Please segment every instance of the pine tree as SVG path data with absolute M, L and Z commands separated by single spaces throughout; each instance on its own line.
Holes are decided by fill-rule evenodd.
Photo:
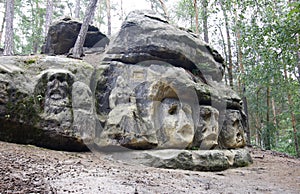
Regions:
M 75 9 L 75 18 L 79 19 L 80 17 L 80 0 L 76 0 Z
M 109 36 L 111 36 L 111 9 L 110 0 L 106 0 L 106 4 L 107 14 L 107 25 L 108 29 L 107 34 Z
M 50 26 L 52 22 L 53 12 L 53 0 L 47 0 L 46 11 L 45 27 L 45 37 L 46 37 Z
M 6 20 L 5 35 L 4 51 L 4 55 L 10 56 L 8 55 L 13 55 L 13 40 L 14 34 L 13 30 L 14 8 L 14 0 L 7 0 L 6 3 L 6 17 L 5 22 Z
M 91 0 L 89 5 L 86 10 L 84 19 L 79 33 L 73 49 L 72 55 L 68 56 L 70 57 L 80 59 L 83 54 L 83 47 L 87 33 L 89 25 L 89 24 L 92 20 L 92 18 L 93 18 L 97 3 L 98 0 Z

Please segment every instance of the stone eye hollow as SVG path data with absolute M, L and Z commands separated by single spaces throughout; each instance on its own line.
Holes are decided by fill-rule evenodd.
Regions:
M 174 115 L 176 113 L 178 106 L 177 104 L 172 104 L 169 109 L 168 112 L 170 115 Z

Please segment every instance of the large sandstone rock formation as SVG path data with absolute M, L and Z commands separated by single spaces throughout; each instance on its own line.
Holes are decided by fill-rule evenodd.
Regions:
M 192 33 L 177 28 L 167 22 L 164 18 L 149 11 L 136 11 L 129 14 L 117 35 L 111 41 L 98 64 L 93 66 L 83 61 L 54 56 L 4 57 L 0 58 L 0 140 L 22 143 L 29 143 L 54 149 L 75 150 L 82 150 L 98 148 L 105 151 L 116 150 L 122 150 L 121 156 L 129 155 L 142 163 L 156 167 L 179 168 L 195 170 L 221 170 L 234 166 L 243 166 L 252 162 L 247 150 L 242 149 L 245 145 L 246 118 L 243 112 L 241 98 L 221 82 L 224 72 L 223 59 L 218 53 Z M 126 148 L 140 150 L 147 150 L 137 157 Z M 238 149 L 230 152 L 226 149 Z M 160 151 L 155 149 L 167 149 Z
M 74 47 L 77 38 L 81 27 L 81 23 L 77 21 L 70 18 L 65 18 L 52 24 L 49 29 L 47 37 L 43 46 L 42 47 L 42 53 L 46 54 L 55 55 L 68 54 L 71 48 Z M 88 29 L 87 35 L 84 43 L 84 47 L 90 48 L 95 47 L 104 47 L 108 44 L 109 40 L 105 35 L 101 33 L 97 27 L 90 25 Z
M 212 49 L 193 34 L 179 29 L 168 23 L 164 18 L 151 12 L 137 11 L 129 14 L 120 31 L 112 41 L 103 57 L 102 65 L 96 68 L 103 72 L 96 84 L 95 96 L 96 100 L 96 110 L 103 127 L 99 132 L 100 137 L 97 143 L 102 146 L 119 145 L 130 148 L 140 149 L 153 148 L 192 148 L 211 149 L 216 147 L 229 148 L 237 148 L 245 146 L 245 138 L 244 131 L 246 127 L 242 109 L 242 101 L 233 91 L 221 83 L 224 71 L 223 60 L 216 51 Z
M 55 57 L 48 57 L 35 56 L 31 57 L 1 57 L 0 61 L 0 140 L 20 143 L 33 144 L 54 149 L 77 150 L 88 150 L 83 141 L 94 137 L 95 125 L 94 107 L 90 85 L 91 79 L 95 69 L 90 65 L 81 61 Z

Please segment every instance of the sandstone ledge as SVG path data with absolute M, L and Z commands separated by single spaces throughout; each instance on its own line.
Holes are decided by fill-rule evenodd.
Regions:
M 118 152 L 114 153 L 113 157 L 117 159 L 123 160 L 130 163 L 141 164 L 148 166 L 159 168 L 176 169 L 180 169 L 198 171 L 220 171 L 228 169 L 234 167 L 244 167 L 249 165 L 253 163 L 253 162 L 248 149 L 219 150 L 189 150 L 167 149 L 162 150 L 154 150 L 140 151 Z

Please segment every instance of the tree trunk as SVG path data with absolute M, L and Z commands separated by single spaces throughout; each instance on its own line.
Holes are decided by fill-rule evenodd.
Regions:
M 89 25 L 89 24 L 91 21 L 95 11 L 97 3 L 98 0 L 91 0 L 89 5 L 87 8 L 83 22 L 81 28 L 74 46 L 72 55 L 69 57 L 80 59 L 83 54 L 83 47 L 88 29 Z
M 4 51 L 4 55 L 11 56 L 9 55 L 13 55 L 13 39 L 14 35 L 13 28 L 14 8 L 14 0 L 7 0 L 6 3 L 6 11 L 5 22 L 6 20 L 5 35 Z
M 164 14 L 167 19 L 169 19 L 169 15 L 167 9 L 163 0 L 159 0 L 160 3 L 163 10 Z
M 199 15 L 198 11 L 197 0 L 194 0 L 194 4 L 195 18 L 195 28 L 197 29 L 195 29 L 197 34 L 199 34 Z
M 207 0 L 202 0 L 203 14 L 203 26 L 204 40 L 205 42 L 209 43 L 208 30 L 208 4 Z
M 297 78 L 300 85 L 300 50 L 298 49 L 297 54 L 297 63 L 298 75 L 296 75 Z M 300 41 L 299 34 L 296 34 L 297 42 L 297 48 L 298 48 L 300 47 Z
M 0 44 L 2 41 L 2 37 L 5 23 L 5 14 L 7 13 L 4 13 L 4 16 L 1 24 L 0 35 Z
M 75 18 L 79 19 L 80 17 L 80 8 L 81 8 L 80 4 L 80 0 L 76 0 L 75 8 L 74 15 L 75 13 Z
M 228 70 L 228 63 L 227 65 L 228 59 L 227 53 L 225 40 L 221 27 L 218 25 L 217 24 L 218 29 L 219 29 L 222 40 L 222 43 L 225 57 L 225 61 L 224 64 L 225 62 L 225 66 Z M 225 84 L 228 85 L 228 81 L 226 73 L 225 76 Z
M 271 101 L 273 116 L 273 125 L 275 126 L 276 132 L 276 146 L 278 146 L 279 133 L 278 128 L 277 116 L 276 109 L 275 101 L 273 97 L 272 96 Z
M 52 22 L 53 12 L 53 0 L 47 0 L 46 12 L 45 27 L 45 32 L 44 37 L 46 37 L 50 26 Z
M 237 61 L 238 65 L 241 75 L 244 75 L 245 73 L 243 62 L 242 48 L 241 43 L 241 38 L 240 29 L 238 28 L 239 18 L 238 14 L 237 13 L 237 9 L 236 7 L 235 16 L 236 34 L 237 50 L 238 54 L 237 55 Z M 246 88 L 244 82 L 239 78 L 239 89 L 242 95 L 242 99 L 246 116 L 246 126 L 247 142 L 250 146 L 251 142 L 251 137 L 249 121 L 248 104 L 247 98 L 246 95 Z
M 297 129 L 297 125 L 295 115 L 293 109 L 294 104 L 289 90 L 287 91 L 288 99 L 289 110 L 291 117 L 292 125 L 294 137 L 294 143 L 297 157 L 300 157 L 300 151 L 298 142 Z M 288 85 L 289 83 L 289 82 L 286 66 L 284 66 L 284 73 L 285 81 L 286 81 Z
M 110 0 L 106 0 L 107 10 L 107 22 L 108 30 L 107 35 L 110 36 L 111 36 L 111 13 Z
M 121 20 L 123 23 L 124 17 L 124 13 L 123 4 L 123 0 L 121 0 L 120 4 L 121 8 Z
M 266 150 L 270 150 L 271 148 L 271 140 L 270 136 L 271 138 L 270 125 L 270 87 L 268 84 L 267 89 L 267 97 L 266 101 L 267 107 L 266 120 L 267 124 L 266 129 L 266 134 L 264 136 L 265 141 L 264 142 L 265 148 Z
M 259 95 L 261 88 L 259 88 L 256 94 L 256 108 L 257 106 L 256 111 L 257 109 L 256 114 L 256 122 L 257 124 L 255 132 L 256 138 L 256 144 L 260 146 L 260 147 L 262 146 L 261 139 L 262 120 L 262 116 L 260 112 L 258 106 L 259 108 Z
M 228 56 L 228 70 L 229 84 L 232 89 L 233 89 L 233 64 L 232 60 L 231 43 L 230 29 L 229 25 L 228 18 L 227 14 L 226 9 L 224 6 L 223 0 L 220 0 L 220 2 L 224 17 L 225 21 L 225 25 L 227 37 Z

